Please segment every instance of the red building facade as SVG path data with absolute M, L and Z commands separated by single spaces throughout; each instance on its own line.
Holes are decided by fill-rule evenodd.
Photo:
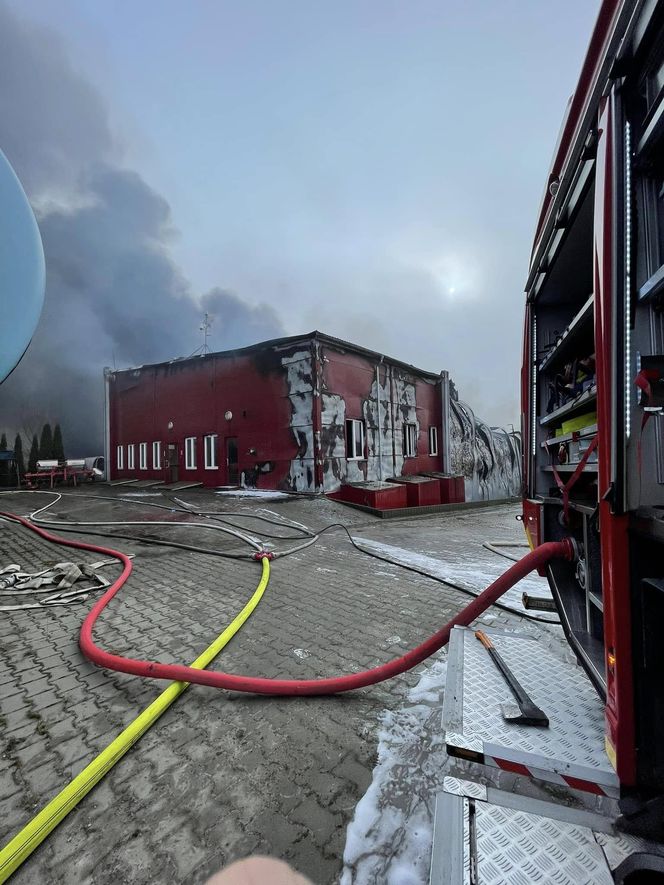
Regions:
M 381 480 L 422 472 L 449 469 L 449 453 L 444 452 L 449 435 L 449 387 L 446 374 L 436 375 L 314 331 L 309 335 L 273 340 L 250 347 L 118 371 L 106 370 L 106 455 L 110 479 L 192 480 L 211 487 L 237 485 L 242 479 L 261 488 L 320 493 L 336 491 L 342 483 Z

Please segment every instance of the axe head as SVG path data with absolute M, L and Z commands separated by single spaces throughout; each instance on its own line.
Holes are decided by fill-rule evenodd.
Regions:
M 501 714 L 506 721 L 515 724 L 545 727 L 549 727 L 549 722 L 548 718 L 544 712 L 533 704 L 520 706 L 515 704 L 500 704 Z

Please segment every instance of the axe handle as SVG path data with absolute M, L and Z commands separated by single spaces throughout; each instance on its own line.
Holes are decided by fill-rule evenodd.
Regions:
M 523 712 L 525 713 L 528 708 L 533 709 L 538 709 L 528 694 L 518 681 L 503 659 L 497 651 L 489 638 L 482 630 L 475 632 L 476 636 L 488 651 L 495 664 L 500 671 Z

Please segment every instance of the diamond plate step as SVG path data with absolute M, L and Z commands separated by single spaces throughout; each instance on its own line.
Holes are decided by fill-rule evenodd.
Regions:
M 584 791 L 599 796 L 617 797 L 618 779 L 604 751 L 604 723 L 603 704 L 580 667 L 561 660 L 535 638 L 521 634 L 487 630 L 497 650 L 536 704 L 544 710 L 550 721 L 549 728 L 518 725 L 503 720 L 500 704 L 514 704 L 514 699 L 507 685 L 486 651 L 470 629 L 455 627 L 450 640 L 446 686 L 442 721 L 448 753 L 516 774 L 558 784 L 567 789 Z
M 443 791 L 436 799 L 430 885 L 563 885 L 612 885 L 613 880 L 607 859 L 591 828 L 599 816 L 572 810 L 569 821 L 552 819 L 545 814 L 551 804 L 521 797 L 451 778 L 445 778 Z M 504 798 L 509 804 L 501 804 Z

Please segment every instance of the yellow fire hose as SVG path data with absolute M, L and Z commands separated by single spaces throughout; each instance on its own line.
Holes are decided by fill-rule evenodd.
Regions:
M 189 682 L 172 682 L 162 693 L 53 799 L 0 851 L 0 883 L 4 883 L 81 800 L 126 753 L 187 688 Z M 242 626 L 256 608 L 268 585 L 270 574 L 269 558 L 265 557 L 261 559 L 262 565 L 261 580 L 249 601 L 235 618 L 217 638 L 190 666 L 196 669 L 204 669 L 210 664 Z

